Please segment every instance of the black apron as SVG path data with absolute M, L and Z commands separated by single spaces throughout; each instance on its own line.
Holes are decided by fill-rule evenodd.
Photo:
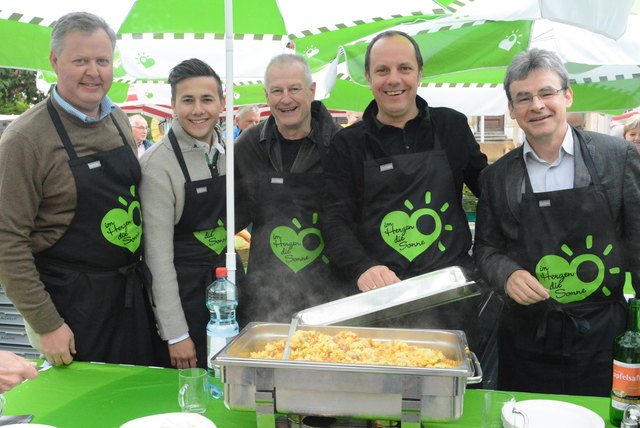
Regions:
M 432 150 L 374 159 L 372 152 L 367 152 L 364 167 L 364 190 L 362 220 L 357 232 L 358 239 L 375 259 L 396 273 L 401 280 L 441 268 L 459 264 L 469 265 L 471 259 L 468 253 L 471 243 L 471 234 L 460 200 L 456 195 L 453 177 L 446 153 L 442 147 L 438 134 L 434 131 L 434 146 Z
M 197 367 L 207 368 L 207 346 L 206 327 L 210 317 L 206 304 L 206 287 L 215 280 L 215 267 L 225 266 L 226 260 L 227 231 L 224 222 L 226 218 L 226 179 L 217 171 L 215 158 L 210 166 L 211 178 L 194 181 L 191 180 L 183 155 L 173 130 L 170 130 L 168 136 L 185 179 L 185 199 L 183 211 L 180 220 L 174 227 L 174 266 L 176 271 L 181 303 L 189 330 L 189 335 L 196 347 Z
M 40 278 L 60 314 L 74 333 L 76 350 L 75 360 L 144 365 L 154 365 L 153 339 L 157 334 L 149 305 L 146 287 L 150 286 L 150 272 L 140 260 L 141 248 L 141 214 L 137 186 L 141 175 L 139 163 L 115 119 L 110 116 L 123 141 L 122 147 L 78 158 L 57 112 L 49 98 L 47 105 L 48 111 L 67 152 L 77 191 L 77 205 L 74 218 L 62 237 L 50 248 L 34 255 Z
M 319 217 L 323 179 L 320 173 L 272 173 L 256 177 L 256 214 L 253 220 L 251 245 L 245 286 L 240 288 L 240 302 L 238 308 L 240 326 L 252 321 L 273 322 L 290 322 L 293 315 L 300 310 L 343 297 L 347 294 L 345 283 L 333 271 L 330 261 L 324 253 L 324 241 L 319 228 Z M 316 142 L 319 152 L 322 159 L 325 149 L 321 142 Z
M 502 315 L 499 334 L 499 389 L 560 394 L 609 396 L 612 376 L 612 345 L 614 338 L 624 330 L 626 319 L 626 303 L 623 296 L 625 261 L 622 243 L 618 236 L 608 200 L 600 182 L 593 160 L 580 137 L 574 134 L 591 178 L 589 186 L 549 192 L 533 193 L 529 177 L 525 167 L 525 192 L 522 196 L 519 235 L 514 253 L 517 262 L 536 277 L 551 293 L 551 299 L 530 306 L 519 305 L 512 301 L 506 306 Z
M 400 279 L 404 279 L 454 265 L 465 267 L 465 275 L 473 277 L 473 264 L 468 251 L 471 245 L 471 235 L 461 200 L 456 194 L 452 171 L 435 127 L 432 123 L 434 145 L 431 150 L 374 159 L 373 153 L 367 152 L 364 168 L 364 191 L 362 221 L 357 230 L 358 239 L 369 252 L 371 257 L 395 272 Z M 477 325 L 477 307 L 479 299 L 467 299 L 392 320 L 376 322 L 378 326 L 401 328 L 436 328 L 465 330 L 471 350 L 478 353 L 481 340 Z

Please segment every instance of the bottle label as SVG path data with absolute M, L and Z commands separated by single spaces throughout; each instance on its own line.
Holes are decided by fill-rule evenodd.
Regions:
M 614 359 L 613 364 L 612 401 L 612 406 L 617 409 L 624 410 L 630 404 L 638 404 L 640 401 L 640 364 L 634 364 L 624 363 Z

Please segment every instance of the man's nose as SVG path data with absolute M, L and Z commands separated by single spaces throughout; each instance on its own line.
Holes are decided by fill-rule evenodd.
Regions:
M 195 101 L 194 106 L 194 113 L 200 113 L 204 111 L 204 105 L 203 103 L 199 101 Z
M 88 61 L 87 63 L 86 74 L 92 76 L 97 76 L 98 74 L 98 66 L 96 62 L 94 61 Z
M 391 69 L 388 76 L 387 82 L 391 83 L 395 83 L 400 81 L 400 72 L 397 70 Z
M 542 99 L 536 94 L 535 93 L 532 97 L 531 105 L 531 109 L 536 110 L 538 110 L 545 107 L 545 105 Z

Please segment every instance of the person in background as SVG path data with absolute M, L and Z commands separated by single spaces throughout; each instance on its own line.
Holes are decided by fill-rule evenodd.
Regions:
M 504 83 L 511 118 L 516 120 L 526 137 L 523 145 L 508 153 L 484 171 L 481 178 L 482 189 L 478 204 L 474 252 L 478 268 L 488 283 L 506 298 L 506 305 L 499 322 L 498 337 L 499 364 L 498 389 L 542 393 L 606 396 L 610 393 L 612 374 L 612 342 L 626 328 L 626 301 L 622 293 L 626 272 L 630 272 L 632 284 L 638 291 L 640 282 L 640 156 L 632 144 L 607 135 L 575 129 L 567 123 L 567 109 L 572 106 L 573 96 L 567 72 L 560 58 L 555 53 L 539 49 L 532 49 L 516 55 L 507 70 Z
M 225 102 L 220 78 L 209 65 L 198 59 L 188 59 L 175 66 L 170 72 L 168 81 L 171 86 L 171 103 L 175 116 L 170 129 L 160 141 L 152 146 L 141 158 L 142 178 L 140 187 L 144 224 L 145 259 L 153 275 L 153 288 L 154 310 L 161 337 L 168 344 L 159 356 L 159 361 L 166 360 L 167 349 L 170 366 L 180 369 L 194 367 L 207 368 L 206 326 L 210 316 L 204 301 L 206 288 L 215 278 L 215 267 L 225 266 L 226 236 L 225 145 L 218 123 L 220 114 L 224 109 Z
M 234 129 L 234 141 L 236 141 L 240 134 L 246 129 L 252 126 L 258 125 L 260 122 L 260 111 L 258 107 L 254 105 L 246 105 L 239 108 L 234 121 L 235 122 Z M 226 129 L 223 133 L 223 136 L 226 136 Z
M 245 286 L 239 289 L 238 317 L 241 325 L 254 321 L 288 322 L 296 311 L 343 296 L 340 281 L 332 271 L 332 261 L 325 256 L 323 235 L 318 228 L 322 179 L 322 162 L 332 136 L 340 129 L 322 103 L 314 100 L 315 87 L 307 61 L 301 56 L 284 54 L 272 58 L 265 72 L 264 89 L 271 116 L 256 126 L 246 129 L 239 137 L 236 147 L 236 217 L 239 230 L 253 222 L 251 245 Z
M 623 136 L 625 140 L 630 141 L 634 144 L 636 148 L 640 151 L 640 118 L 634 118 L 625 125 L 623 129 Z
M 347 120 L 346 124 L 342 125 L 343 127 L 347 127 L 362 119 L 362 112 L 346 111 L 345 114 Z
M 0 351 L 0 393 L 7 392 L 16 386 L 28 379 L 33 379 L 37 377 L 38 373 L 36 369 L 36 363 L 28 361 L 24 358 L 8 351 Z
M 147 139 L 148 127 L 146 120 L 142 116 L 137 114 L 129 117 L 129 120 L 134 138 L 137 148 L 137 153 L 139 159 L 145 151 L 150 148 L 153 143 Z
M 9 298 L 24 317 L 31 344 L 43 353 L 46 359 L 55 365 L 68 364 L 73 360 L 146 365 L 153 364 L 153 340 L 155 329 L 147 299 L 148 272 L 141 260 L 141 219 L 137 185 L 140 178 L 140 169 L 127 117 L 107 96 L 113 77 L 113 58 L 116 36 L 103 19 L 88 13 L 78 12 L 65 15 L 58 20 L 52 31 L 50 61 L 59 81 L 49 98 L 24 113 L 9 126 L 0 140 L 0 280 Z

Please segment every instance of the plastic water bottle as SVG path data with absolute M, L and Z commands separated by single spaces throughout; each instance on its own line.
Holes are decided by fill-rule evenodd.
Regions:
M 235 285 L 227 279 L 227 270 L 224 266 L 216 269 L 216 280 L 207 287 L 206 294 L 206 303 L 207 307 L 210 312 L 210 320 L 207 325 L 207 349 L 208 351 L 207 360 L 210 382 L 210 388 L 212 396 L 218 398 L 222 396 L 221 392 L 211 380 L 213 378 L 220 378 L 220 367 L 212 363 L 213 357 L 222 349 L 234 338 L 239 334 L 239 326 L 235 318 L 235 313 L 238 302 L 237 297 L 237 289 Z

